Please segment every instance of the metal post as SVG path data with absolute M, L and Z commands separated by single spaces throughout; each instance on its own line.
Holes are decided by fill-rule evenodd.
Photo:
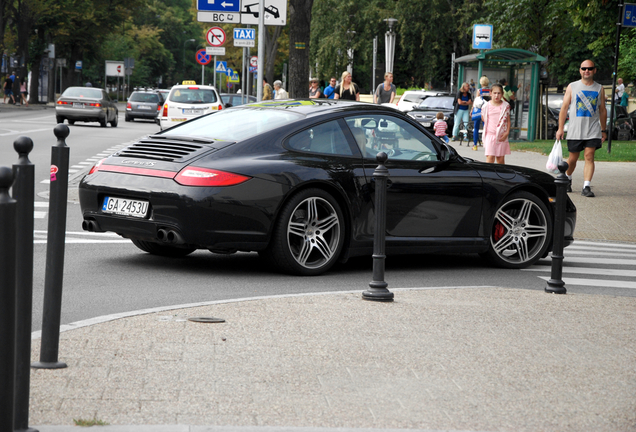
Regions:
M 15 277 L 16 269 L 16 233 L 15 228 L 17 207 L 16 202 L 9 194 L 9 189 L 13 182 L 13 173 L 10 167 L 0 167 L 0 300 L 0 362 L 0 432 L 13 432 L 15 368 L 15 303 L 16 281 Z
M 374 238 L 373 267 L 373 281 L 369 283 L 370 289 L 362 292 L 362 298 L 366 300 L 381 301 L 389 302 L 393 300 L 394 294 L 387 289 L 388 284 L 384 281 L 385 273 L 385 242 L 386 220 L 386 192 L 389 175 L 389 170 L 384 166 L 388 158 L 386 152 L 381 152 L 375 157 L 379 164 L 373 174 L 375 182 L 375 206 L 376 216 Z
M 553 246 L 552 257 L 551 278 L 547 283 L 545 289 L 546 293 L 562 294 L 566 293 L 565 283 L 562 279 L 562 269 L 564 242 L 565 208 L 567 197 L 566 189 L 569 182 L 566 172 L 568 168 L 568 162 L 563 162 L 558 165 L 560 173 L 555 180 L 556 188 L 556 198 L 555 215 L 553 233 Z
M 395 49 L 396 34 L 393 31 L 393 25 L 399 20 L 392 18 L 384 19 L 384 21 L 388 23 L 389 29 L 385 34 L 385 72 L 393 72 L 394 65 L 393 65 Z
M 215 54 L 214 59 L 214 66 L 213 81 L 213 85 L 216 89 L 216 79 L 217 75 L 216 70 L 217 57 Z M 217 89 L 218 91 L 218 88 Z
M 52 147 L 49 213 L 45 278 L 40 361 L 32 363 L 32 367 L 37 368 L 49 369 L 66 368 L 66 364 L 58 361 L 59 339 L 59 330 L 61 318 L 65 238 L 68 186 L 68 174 L 70 149 L 66 145 L 65 140 L 70 132 L 68 126 L 59 123 L 54 129 L 54 133 L 57 138 L 57 145 Z
M 455 58 L 455 54 L 453 51 L 451 58 L 451 68 L 450 87 L 450 93 L 453 94 L 453 89 L 454 71 Z
M 19 157 L 18 163 L 13 165 L 15 180 L 12 190 L 14 198 L 17 202 L 16 245 L 16 260 L 18 264 L 16 271 L 16 329 L 14 427 L 16 432 L 38 432 L 28 427 L 29 413 L 30 372 L 33 282 L 33 237 L 34 221 L 33 217 L 34 207 L 34 166 L 28 157 L 33 148 L 33 142 L 30 138 L 22 136 L 13 142 Z
M 378 39 L 376 35 L 373 40 L 373 62 L 372 83 L 372 94 L 374 94 L 376 89 L 376 79 L 377 57 Z
M 264 0 L 259 0 L 258 44 L 257 52 L 258 57 L 257 68 L 257 77 L 258 77 L 256 85 L 257 91 L 257 101 L 262 101 L 263 91 L 263 83 L 265 63 L 264 62 L 265 41 L 264 10 Z
M 623 9 L 624 5 L 620 0 L 618 6 L 619 14 L 618 12 L 617 30 L 615 50 L 615 57 L 613 73 L 613 80 L 611 98 L 611 109 L 609 115 L 609 131 L 607 135 L 608 145 L 607 152 L 611 154 L 611 150 L 612 136 L 614 127 L 613 122 L 614 117 L 615 95 L 617 75 L 617 71 L 619 55 L 620 41 L 620 36 L 622 28 Z M 605 127 L 605 124 L 600 126 Z

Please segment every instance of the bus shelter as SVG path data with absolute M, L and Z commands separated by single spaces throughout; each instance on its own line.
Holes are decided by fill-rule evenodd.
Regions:
M 510 139 L 519 139 L 534 141 L 536 134 L 540 101 L 539 99 L 541 62 L 547 61 L 545 57 L 527 50 L 508 48 L 502 48 L 464 56 L 455 60 L 459 67 L 458 76 L 458 87 L 464 82 L 474 81 L 476 88 L 480 87 L 479 78 L 486 74 L 491 84 L 505 78 L 510 86 L 515 92 L 515 100 L 511 116 L 511 130 Z

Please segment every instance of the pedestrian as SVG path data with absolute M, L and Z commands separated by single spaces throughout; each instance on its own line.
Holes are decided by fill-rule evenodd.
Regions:
M 448 125 L 444 119 L 444 115 L 441 111 L 436 114 L 436 121 L 433 126 L 435 131 L 436 136 L 442 138 L 446 143 L 450 142 L 446 132 Z
M 621 98 L 620 105 L 625 107 L 627 108 L 629 104 L 629 96 L 627 91 L 623 91 L 622 97 Z
M 622 78 L 618 78 L 615 93 L 615 98 L 616 102 L 620 103 L 621 100 L 624 93 L 625 87 L 623 83 L 623 79 Z
M 484 135 L 483 139 L 484 151 L 487 163 L 505 164 L 505 155 L 511 154 L 508 138 L 510 130 L 510 106 L 503 98 L 503 86 L 500 84 L 494 84 L 490 90 L 491 100 L 483 105 L 482 110 L 482 118 L 484 122 Z
M 20 82 L 20 88 L 21 102 L 25 104 L 28 108 L 28 98 L 27 83 L 26 81 L 23 77 Z
M 563 139 L 565 122 L 569 114 L 569 121 L 567 143 L 569 153 L 568 160 L 569 167 L 566 173 L 569 180 L 567 191 L 572 193 L 572 176 L 579 158 L 580 152 L 584 152 L 585 165 L 584 170 L 584 180 L 582 195 L 586 197 L 595 197 L 590 185 L 595 169 L 595 151 L 600 148 L 607 137 L 606 123 L 607 115 L 604 91 L 602 85 L 594 81 L 594 76 L 596 72 L 596 66 L 592 60 L 584 60 L 580 66 L 581 80 L 568 84 L 559 116 L 559 127 L 556 134 L 556 140 Z
M 325 98 L 330 99 L 334 99 L 335 93 L 335 88 L 337 83 L 337 79 L 335 77 L 331 77 L 329 85 L 325 87 L 324 92 L 323 94 Z
M 279 79 L 274 82 L 275 95 L 274 99 L 288 99 L 289 97 L 288 93 L 282 88 L 282 83 Z
M 273 99 L 272 89 L 268 82 L 266 78 L 263 78 L 263 93 L 262 100 L 269 100 Z
M 476 85 L 473 79 L 471 79 L 469 84 L 470 88 L 471 97 L 474 99 L 475 99 L 476 89 Z
M 352 76 L 350 72 L 344 71 L 341 77 L 341 83 L 335 89 L 335 99 L 343 99 L 359 101 L 360 99 L 359 87 L 352 80 Z
M 378 86 L 374 94 L 374 103 L 378 104 L 387 103 L 393 103 L 395 98 L 396 92 L 396 87 L 393 83 L 393 72 L 386 72 L 384 76 L 384 82 Z
M 13 85 L 13 81 L 9 75 L 7 75 L 3 85 L 4 95 L 3 103 L 7 104 L 6 103 L 7 97 L 8 99 L 9 97 L 13 104 L 15 104 L 16 103 L 14 97 L 12 89 Z
M 309 98 L 320 98 L 322 94 L 320 89 L 319 86 L 319 82 L 317 78 L 311 78 L 310 81 L 309 94 Z
M 89 81 L 87 81 L 85 85 L 87 87 L 92 87 L 92 83 Z
M 481 125 L 482 116 L 481 115 L 481 108 L 484 102 L 490 100 L 490 88 L 488 87 L 490 83 L 488 78 L 485 75 L 480 78 L 480 88 L 477 92 L 477 97 L 482 100 L 477 104 L 477 98 L 474 99 L 473 109 L 471 115 L 474 124 L 473 127 L 473 138 L 474 144 L 472 150 L 477 151 L 478 149 L 479 136 L 479 132 Z
M 469 108 L 472 103 L 472 99 L 470 94 L 469 83 L 464 82 L 456 96 L 456 102 L 454 122 L 453 130 L 451 139 L 454 141 L 458 140 L 458 134 L 460 125 L 467 126 L 469 121 L 469 116 L 470 112 Z

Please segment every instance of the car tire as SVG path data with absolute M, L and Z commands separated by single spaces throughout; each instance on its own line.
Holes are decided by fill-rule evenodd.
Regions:
M 544 256 L 552 238 L 552 216 L 546 204 L 534 195 L 527 192 L 518 192 L 506 198 L 497 210 L 491 222 L 489 238 L 489 249 L 484 255 L 490 262 L 499 267 L 516 269 L 525 268 L 533 264 Z
M 295 275 L 310 276 L 319 275 L 329 270 L 336 262 L 342 250 L 345 236 L 345 226 L 343 213 L 337 201 L 327 191 L 312 188 L 301 191 L 293 196 L 283 207 L 275 224 L 272 238 L 268 249 L 260 255 L 282 271 Z
M 60 124 L 64 123 L 64 117 L 58 116 L 56 116 L 56 121 L 59 125 Z
M 135 239 L 131 239 L 132 243 L 136 246 L 143 251 L 153 255 L 156 255 L 168 257 L 182 257 L 186 256 L 190 254 L 196 250 L 196 248 L 186 247 L 182 247 L 170 246 L 159 243 L 151 242 Z
M 107 122 L 105 117 L 104 119 L 100 119 L 99 122 L 101 127 L 107 127 Z
M 118 113 L 115 113 L 115 115 L 113 121 L 110 122 L 111 127 L 117 127 L 118 123 Z
M 125 122 L 129 122 L 133 120 L 127 115 L 125 115 Z
M 69 125 L 73 125 L 75 124 L 75 120 L 73 120 L 69 119 L 68 122 Z

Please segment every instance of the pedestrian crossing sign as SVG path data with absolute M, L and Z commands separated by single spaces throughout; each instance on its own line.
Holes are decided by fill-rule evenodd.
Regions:
M 221 73 L 226 73 L 227 69 L 227 62 L 225 61 L 217 61 L 215 71 Z
M 237 72 L 235 72 L 228 78 L 229 82 L 234 83 L 239 83 L 240 81 L 240 79 Z

